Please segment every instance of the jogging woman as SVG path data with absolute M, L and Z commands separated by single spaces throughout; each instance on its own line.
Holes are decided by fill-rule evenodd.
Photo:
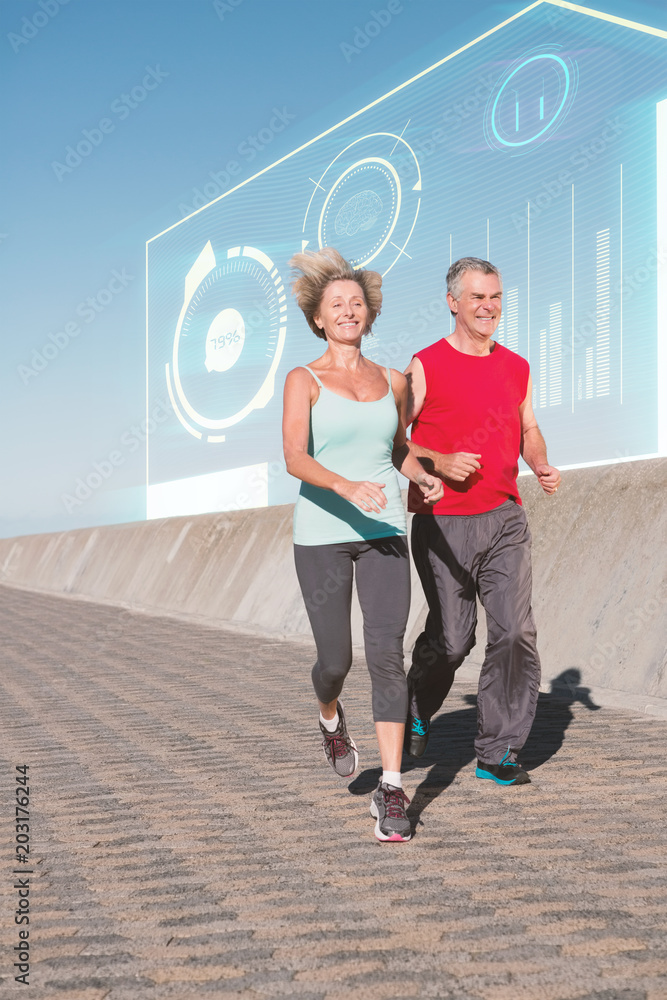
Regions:
M 426 473 L 406 444 L 407 383 L 404 375 L 364 358 L 360 347 L 382 307 L 381 276 L 375 272 L 354 269 L 334 248 L 325 249 L 295 255 L 290 262 L 296 274 L 292 292 L 314 334 L 326 342 L 326 351 L 309 365 L 292 369 L 285 382 L 283 434 L 287 471 L 302 481 L 294 518 L 295 566 L 315 639 L 317 659 L 311 675 L 320 709 L 319 721 L 325 755 L 337 775 L 348 778 L 359 763 L 356 745 L 349 735 L 339 696 L 352 661 L 351 623 L 350 618 L 353 575 L 363 616 L 365 651 L 372 684 L 372 706 L 383 772 L 371 802 L 376 837 L 383 841 L 408 841 L 411 835 L 400 771 L 407 703 L 407 688 L 403 665 L 403 642 L 410 601 L 410 573 L 404 508 L 394 467 L 419 486 L 427 502 L 434 503 L 443 495 L 442 481 Z

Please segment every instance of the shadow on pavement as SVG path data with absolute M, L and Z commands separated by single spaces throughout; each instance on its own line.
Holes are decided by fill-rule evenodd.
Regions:
M 473 744 L 477 728 L 476 695 L 467 695 L 465 701 L 472 707 L 438 715 L 432 722 L 428 747 L 423 757 L 416 759 L 403 755 L 403 774 L 422 770 L 427 772 L 415 792 L 408 813 L 414 830 L 421 822 L 421 814 L 455 779 L 457 774 L 475 759 Z M 550 693 L 539 693 L 536 715 L 529 737 L 520 755 L 521 763 L 529 770 L 537 768 L 556 755 L 563 745 L 565 734 L 574 717 L 571 707 L 577 701 L 593 712 L 601 708 L 592 701 L 589 689 L 580 686 L 581 675 L 579 670 L 570 667 L 552 681 Z M 370 769 L 361 773 L 349 787 L 350 792 L 358 795 L 373 791 L 382 773 L 379 769 Z
M 563 744 L 566 732 L 574 717 L 571 708 L 575 702 L 580 702 L 590 711 L 598 711 L 601 707 L 592 701 L 589 688 L 580 686 L 581 674 L 575 667 L 564 671 L 551 682 L 551 691 L 547 694 L 541 693 L 538 697 L 536 717 L 532 729 L 521 753 L 521 760 L 528 771 L 537 768 L 559 752 Z

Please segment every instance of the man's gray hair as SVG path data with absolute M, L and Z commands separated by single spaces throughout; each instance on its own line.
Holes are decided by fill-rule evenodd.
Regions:
M 501 273 L 497 267 L 488 261 L 474 257 L 464 257 L 454 262 L 448 270 L 446 279 L 448 292 L 457 301 L 460 297 L 462 292 L 461 283 L 463 275 L 466 271 L 477 271 L 489 275 L 497 275 L 502 287 L 502 277 Z

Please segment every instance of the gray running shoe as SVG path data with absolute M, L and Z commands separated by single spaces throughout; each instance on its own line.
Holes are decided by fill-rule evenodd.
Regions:
M 339 722 L 337 728 L 333 733 L 328 732 L 320 720 L 319 726 L 323 737 L 322 744 L 324 752 L 328 762 L 336 773 L 342 777 L 349 777 L 355 772 L 358 762 L 358 753 L 356 745 L 348 734 L 342 704 L 338 700 L 337 707 Z
M 370 810 L 372 817 L 377 820 L 374 833 L 377 839 L 384 842 L 406 842 L 410 840 L 412 835 L 410 822 L 406 814 L 406 807 L 410 801 L 402 789 L 380 782 L 371 801 Z

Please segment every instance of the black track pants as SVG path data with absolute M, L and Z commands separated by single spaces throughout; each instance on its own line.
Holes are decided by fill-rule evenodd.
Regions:
M 412 529 L 412 553 L 430 608 L 424 630 L 416 642 L 408 678 L 414 714 L 428 719 L 439 710 L 453 682 L 455 672 L 474 645 L 477 619 L 476 596 L 480 597 L 487 618 L 488 640 L 478 688 L 478 729 L 475 748 L 478 759 L 497 764 L 510 749 L 510 761 L 525 742 L 534 719 L 540 680 L 540 662 L 536 646 L 536 632 L 531 606 L 532 573 L 530 552 L 531 540 L 525 513 L 521 506 L 509 500 L 497 509 L 477 515 L 414 515 Z

